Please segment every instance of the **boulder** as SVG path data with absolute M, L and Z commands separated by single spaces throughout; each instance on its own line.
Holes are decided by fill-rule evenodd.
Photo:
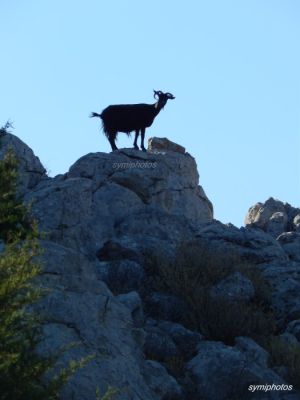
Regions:
M 165 354 L 166 350 L 161 344 L 164 340 L 170 344 L 169 348 L 172 348 L 173 353 L 173 357 L 176 356 L 182 357 L 184 360 L 188 360 L 191 356 L 195 355 L 196 349 L 200 341 L 203 340 L 203 336 L 198 332 L 189 330 L 180 324 L 169 321 L 159 320 L 157 321 L 149 318 L 146 323 L 145 328 L 147 335 L 150 335 L 148 339 L 152 340 L 147 345 L 149 349 L 149 344 L 151 344 L 154 353 L 160 357 L 163 353 L 165 361 L 169 358 Z M 157 339 L 157 346 L 155 346 L 155 342 L 151 336 L 154 332 Z
M 286 343 L 286 345 L 290 346 L 299 346 L 300 343 L 295 336 L 291 333 L 287 331 L 280 335 L 279 334 L 280 339 Z M 294 327 L 292 325 L 291 327 L 292 331 Z
M 117 296 L 118 301 L 125 305 L 127 307 L 128 307 L 131 313 L 132 319 L 136 327 L 143 327 L 144 325 L 144 317 L 142 301 L 138 293 L 134 291 L 125 294 L 121 294 Z
M 292 334 L 300 343 L 300 319 L 292 321 L 288 324 L 286 332 Z
M 254 350 L 260 354 L 257 360 L 253 357 L 252 351 L 248 349 L 254 345 L 239 343 L 239 347 L 235 347 L 227 346 L 220 342 L 202 341 L 198 347 L 198 355 L 188 362 L 187 367 L 187 375 L 191 379 L 195 386 L 195 399 L 200 398 L 204 400 L 219 399 L 217 400 L 238 399 L 254 399 L 253 393 L 248 390 L 249 386 L 253 384 L 284 384 L 285 382 L 274 372 L 265 366 L 260 351 Z M 277 398 L 275 395 L 269 398 Z
M 240 263 L 242 261 L 247 261 L 256 264 L 264 263 L 274 261 L 282 261 L 286 262 L 288 258 L 284 251 L 278 242 L 260 229 L 248 228 L 238 228 L 230 224 L 223 224 L 219 221 L 215 221 L 208 224 L 202 224 L 198 229 L 195 235 L 200 244 L 212 249 L 216 254 L 229 253 L 236 256 L 236 263 Z
M 154 137 L 148 139 L 148 151 L 154 152 L 159 151 L 157 152 L 164 151 L 171 151 L 180 153 L 184 154 L 185 152 L 185 148 L 173 142 L 166 138 L 160 138 Z
M 124 149 L 110 154 L 102 153 L 91 153 L 81 158 L 72 166 L 67 174 L 37 184 L 31 192 L 26 195 L 25 200 L 32 203 L 32 211 L 39 224 L 41 230 L 49 233 L 49 239 L 87 254 L 98 254 L 98 257 L 114 257 L 112 247 L 107 248 L 107 243 L 117 243 L 121 246 L 124 236 L 130 237 L 131 246 L 135 246 L 140 250 L 145 243 L 145 237 L 156 248 L 165 241 L 165 248 L 169 247 L 170 242 L 177 243 L 185 238 L 192 237 L 196 225 L 212 220 L 212 206 L 199 183 L 199 177 L 195 161 L 190 155 L 173 152 L 162 154 L 143 153 L 128 149 Z M 134 253 L 127 255 L 133 260 Z M 124 250 L 130 253 L 132 247 Z
M 264 264 L 259 265 L 262 276 L 266 281 L 271 289 L 271 305 L 275 313 L 278 324 L 283 329 L 289 321 L 300 318 L 300 267 L 299 263 L 291 262 L 287 263 L 277 262 L 272 262 Z
M 275 200 L 271 197 L 264 203 L 259 202 L 250 208 L 245 218 L 245 225 L 251 227 L 257 227 L 262 229 L 271 235 L 276 238 L 282 233 L 291 230 L 296 230 L 298 225 L 298 219 L 296 216 L 300 214 L 300 209 L 292 207 L 290 204 Z
M 159 399 L 164 400 L 183 400 L 183 390 L 175 379 L 175 378 L 168 375 L 167 370 L 159 363 L 153 360 L 146 360 L 143 371 L 145 379 L 149 387 L 152 391 Z
M 146 336 L 145 338 L 144 351 L 146 358 L 153 359 L 162 362 L 167 362 L 170 360 L 179 356 L 179 353 L 176 345 L 171 337 L 165 332 L 161 330 L 156 326 L 148 323 L 145 327 Z
M 40 279 L 40 284 L 48 290 L 48 294 L 35 305 L 35 310 L 41 315 L 46 316 L 43 326 L 43 337 L 37 348 L 38 353 L 44 355 L 50 355 L 60 350 L 60 355 L 56 366 L 57 370 L 68 365 L 70 360 L 77 360 L 83 357 L 94 356 L 85 366 L 77 371 L 63 388 L 60 399 L 65 400 L 71 398 L 82 400 L 94 398 L 98 387 L 103 394 L 109 385 L 119 389 L 119 393 L 115 398 L 119 400 L 125 400 L 142 398 L 146 400 L 156 400 L 163 399 L 169 392 L 174 385 L 179 391 L 179 385 L 172 379 L 163 368 L 165 380 L 170 382 L 161 388 L 158 395 L 150 386 L 143 375 L 149 364 L 143 359 L 143 348 L 145 337 L 142 327 L 143 321 L 141 300 L 138 294 L 133 292 L 127 294 L 114 297 L 105 284 L 97 276 L 98 260 L 87 257 L 83 254 L 74 250 L 44 239 L 41 243 L 44 249 L 44 269 Z M 153 383 L 151 376 L 146 378 Z M 67 347 L 72 343 L 73 347 Z
M 161 319 L 179 323 L 184 322 L 185 316 L 188 311 L 188 307 L 183 300 L 176 296 L 171 294 L 159 292 L 153 292 L 144 299 L 146 313 L 150 316 L 155 319 Z
M 300 232 L 300 214 L 298 214 L 294 217 L 293 221 L 293 225 L 294 229 L 296 232 Z
M 277 239 L 290 259 L 294 261 L 300 262 L 300 231 L 299 233 L 295 231 L 293 232 L 285 232 L 279 235 Z
M 262 366 L 267 368 L 268 366 L 269 359 L 270 357 L 267 351 L 257 344 L 253 339 L 246 337 L 237 337 L 235 340 L 235 347 L 237 348 L 245 354 L 248 358 L 250 360 Z

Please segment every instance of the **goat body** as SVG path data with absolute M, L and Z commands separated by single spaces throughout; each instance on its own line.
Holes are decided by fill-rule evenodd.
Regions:
M 138 150 L 137 139 L 141 131 L 141 147 L 143 151 L 146 151 L 144 147 L 144 143 L 145 129 L 151 126 L 155 118 L 166 103 L 168 99 L 174 99 L 175 97 L 169 93 L 164 93 L 160 91 L 154 91 L 154 97 L 158 97 L 157 103 L 153 104 L 139 104 L 117 105 L 111 105 L 104 109 L 101 114 L 93 113 L 92 112 L 91 117 L 97 117 L 102 118 L 103 130 L 111 145 L 113 151 L 117 149 L 115 142 L 118 132 L 123 132 L 130 136 L 131 131 L 135 131 L 134 148 Z
M 151 126 L 159 110 L 154 108 L 153 105 L 145 104 L 134 104 L 130 105 L 113 105 L 108 107 L 102 112 L 101 117 L 103 121 L 105 133 L 108 133 L 114 131 L 120 132 L 129 133 L 138 129 L 146 128 Z

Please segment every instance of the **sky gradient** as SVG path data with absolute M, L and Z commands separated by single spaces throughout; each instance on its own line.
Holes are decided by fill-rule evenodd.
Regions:
M 146 133 L 146 139 L 152 136 L 166 137 L 186 147 L 187 151 L 195 157 L 200 175 L 200 183 L 215 207 L 215 218 L 240 226 L 249 207 L 259 201 L 264 201 L 270 196 L 300 207 L 300 3 L 296 0 L 263 0 L 161 1 L 113 0 L 108 2 L 99 0 L 73 1 L 43 0 L 1 1 L 0 10 L 2 18 L 0 29 L 2 62 L 1 71 L 0 125 L 10 119 L 14 125 L 14 133 L 31 147 L 52 176 L 66 172 L 78 158 L 89 152 L 110 151 L 109 143 L 101 132 L 99 120 L 88 118 L 90 111 L 99 112 L 109 104 L 153 102 L 153 89 L 171 92 L 177 97 L 169 102 Z M 120 133 L 118 147 L 131 147 L 134 139 Z

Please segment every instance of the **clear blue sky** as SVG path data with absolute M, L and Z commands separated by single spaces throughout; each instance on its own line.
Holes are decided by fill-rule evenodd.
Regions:
M 52 176 L 64 172 L 80 157 L 89 152 L 110 151 L 109 145 L 99 129 L 100 121 L 87 118 L 91 111 L 99 112 L 109 104 L 147 102 L 154 102 L 152 89 L 172 92 L 177 100 L 170 101 L 146 133 L 147 137 L 153 136 L 166 137 L 184 146 L 196 159 L 200 175 L 200 182 L 215 206 L 215 218 L 240 226 L 249 207 L 258 201 L 264 201 L 271 196 L 300 207 L 300 2 L 296 0 L 188 0 L 184 1 L 168 0 L 112 0 L 108 1 L 94 0 L 15 0 L 0 2 L 1 75 L 0 124 L 11 118 L 15 127 L 14 133 L 32 147 Z M 133 139 L 121 134 L 118 143 L 120 147 L 131 147 Z

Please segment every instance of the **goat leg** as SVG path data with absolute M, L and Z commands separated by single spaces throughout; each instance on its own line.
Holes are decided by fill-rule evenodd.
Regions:
M 137 130 L 139 129 L 135 130 L 135 135 L 134 144 L 134 148 L 137 150 L 139 150 L 139 148 L 137 144 L 137 140 L 139 135 L 139 130 Z
M 141 147 L 142 151 L 146 152 L 146 150 L 144 146 L 145 130 L 145 128 L 142 128 L 141 131 Z
M 112 150 L 113 151 L 118 150 L 117 145 L 116 147 L 115 141 L 113 135 L 111 135 L 110 137 L 109 135 L 109 140 Z

